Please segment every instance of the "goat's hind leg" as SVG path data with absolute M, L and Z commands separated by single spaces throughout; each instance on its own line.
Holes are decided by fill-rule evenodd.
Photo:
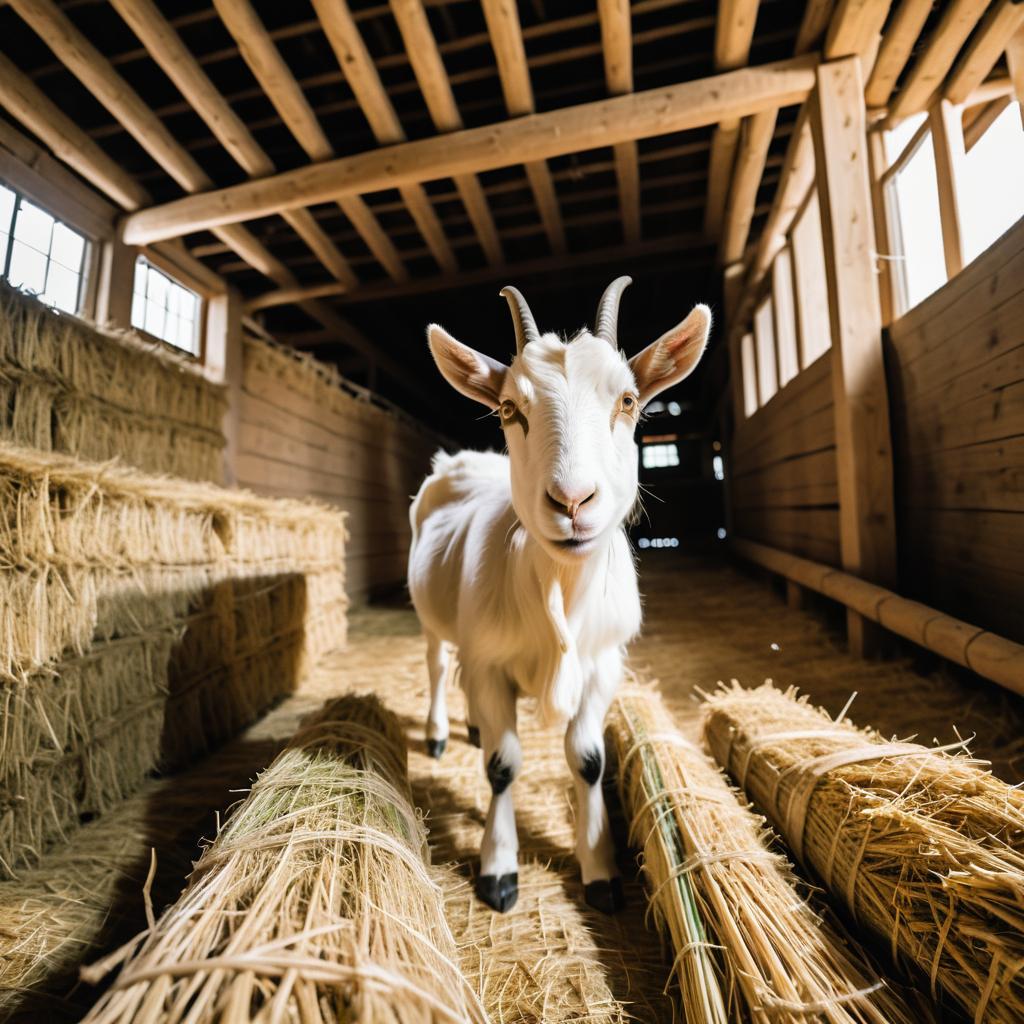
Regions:
M 427 648 L 427 661 L 430 684 L 430 706 L 426 726 L 426 751 L 432 758 L 440 758 L 446 747 L 449 731 L 449 724 L 446 697 L 446 685 L 451 654 L 445 643 L 432 633 L 426 632 Z

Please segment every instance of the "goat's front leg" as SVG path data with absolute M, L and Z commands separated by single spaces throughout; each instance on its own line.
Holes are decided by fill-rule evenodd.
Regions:
M 428 672 L 430 683 L 430 705 L 426 727 L 426 749 L 429 757 L 440 758 L 446 747 L 449 730 L 446 696 L 446 687 L 450 657 L 450 652 L 442 640 L 432 633 L 426 631 Z
M 565 738 L 566 757 L 574 779 L 577 801 L 577 857 L 580 864 L 586 903 L 605 913 L 613 913 L 624 906 L 622 882 L 616 867 L 614 846 L 602 786 L 605 763 L 604 718 L 622 676 L 622 655 L 616 648 L 600 656 L 584 684 L 582 699 L 578 712 L 570 721 Z
M 512 792 L 512 784 L 521 767 L 522 754 L 516 726 L 516 701 L 513 686 L 502 674 L 491 671 L 476 675 L 468 681 L 474 696 L 472 704 L 482 743 L 485 770 L 492 794 L 481 849 L 480 873 L 476 883 L 476 893 L 481 900 L 499 912 L 506 912 L 515 905 L 518 894 L 518 874 L 517 863 L 518 843 Z

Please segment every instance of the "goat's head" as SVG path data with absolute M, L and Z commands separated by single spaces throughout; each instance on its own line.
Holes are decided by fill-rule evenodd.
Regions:
M 617 345 L 618 304 L 630 278 L 621 276 L 608 287 L 599 305 L 594 329 L 581 331 L 567 343 L 552 333 L 541 334 L 523 296 L 512 286 L 501 290 L 512 312 L 518 349 L 510 367 L 457 341 L 437 324 L 428 328 L 429 347 L 442 374 L 456 390 L 498 412 L 510 457 L 513 504 L 522 524 L 555 558 L 566 562 L 587 554 L 623 522 L 637 498 L 637 457 L 634 433 L 641 410 L 655 395 L 686 377 L 694 369 L 704 350 L 711 324 L 710 309 L 698 304 L 682 322 L 628 360 Z

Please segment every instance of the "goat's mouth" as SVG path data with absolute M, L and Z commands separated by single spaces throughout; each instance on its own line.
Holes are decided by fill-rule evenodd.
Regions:
M 565 539 L 557 540 L 553 541 L 554 545 L 561 550 L 575 554 L 582 554 L 589 550 L 594 544 L 596 539 L 592 534 L 591 536 L 581 537 L 576 536 Z

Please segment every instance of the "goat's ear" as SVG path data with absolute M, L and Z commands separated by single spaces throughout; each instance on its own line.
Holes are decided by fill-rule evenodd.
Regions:
M 637 382 L 641 406 L 644 405 L 659 393 L 687 377 L 697 365 L 705 348 L 712 322 L 711 310 L 705 305 L 697 305 L 683 321 L 628 361 Z
M 502 387 L 508 367 L 498 361 L 459 342 L 438 325 L 432 323 L 428 328 L 428 343 L 435 362 L 445 379 L 460 393 L 493 409 L 497 408 Z

